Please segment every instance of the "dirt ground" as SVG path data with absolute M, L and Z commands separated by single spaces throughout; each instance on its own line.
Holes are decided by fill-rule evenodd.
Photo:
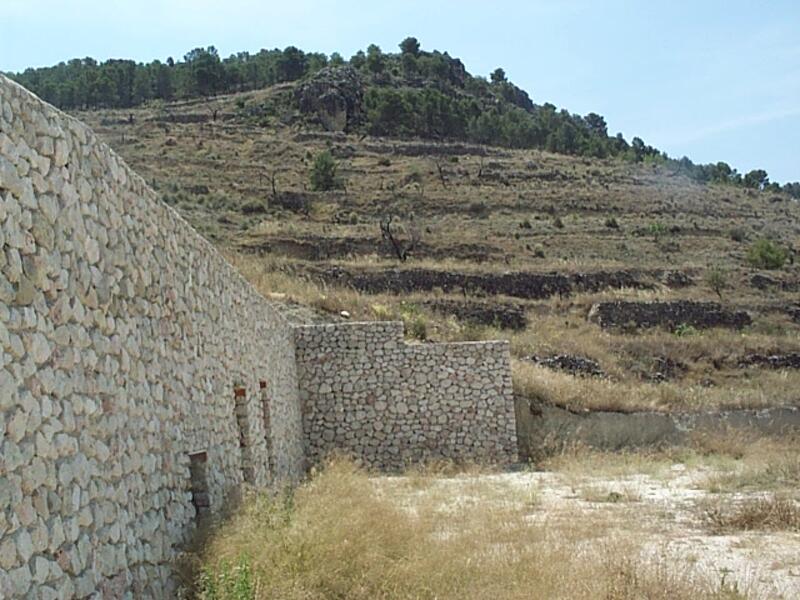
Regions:
M 703 577 L 725 583 L 749 598 L 800 598 L 800 532 L 755 530 L 716 534 L 703 517 L 707 511 L 722 504 L 729 506 L 764 496 L 765 492 L 740 492 L 721 494 L 708 491 L 708 485 L 718 473 L 710 467 L 676 464 L 653 472 L 589 475 L 581 473 L 528 471 L 429 478 L 422 484 L 411 477 L 383 477 L 374 479 L 377 486 L 391 495 L 406 509 L 413 512 L 419 503 L 438 502 L 442 513 L 456 516 L 461 509 L 483 503 L 487 510 L 498 504 L 519 509 L 524 516 L 520 523 L 544 524 L 555 534 L 580 539 L 575 548 L 598 560 L 613 540 L 636 545 L 644 561 L 657 563 L 679 571 L 692 571 Z

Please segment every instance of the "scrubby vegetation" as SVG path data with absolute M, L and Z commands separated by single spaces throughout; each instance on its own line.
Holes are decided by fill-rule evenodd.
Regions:
M 150 101 L 169 102 L 178 99 L 200 98 L 259 89 L 308 78 L 327 66 L 351 65 L 367 79 L 365 132 L 385 136 L 416 136 L 429 139 L 461 140 L 517 148 L 537 148 L 559 153 L 600 158 L 613 157 L 632 162 L 664 165 L 699 182 L 732 185 L 752 189 L 782 192 L 800 198 L 800 181 L 781 186 L 771 181 L 765 169 L 754 169 L 743 175 L 724 162 L 704 165 L 695 164 L 687 157 L 675 159 L 634 136 L 629 143 L 620 133 L 610 136 L 605 118 L 594 112 L 581 116 L 547 102 L 535 105 L 528 93 L 509 81 L 502 67 L 493 71 L 488 78 L 470 75 L 461 61 L 445 52 L 422 50 L 418 41 L 410 37 L 400 42 L 400 53 L 386 53 L 374 43 L 347 60 L 338 54 L 307 53 L 295 47 L 237 53 L 223 59 L 214 46 L 192 49 L 178 62 L 171 57 L 146 63 L 114 58 L 101 63 L 92 58 L 73 59 L 51 67 L 29 69 L 11 76 L 51 103 L 65 109 L 130 108 Z M 263 112 L 274 112 L 275 106 L 263 106 Z
M 788 257 L 787 251 L 774 241 L 766 239 L 762 239 L 755 242 L 748 251 L 747 260 L 753 267 L 757 268 L 773 270 L 782 268 Z
M 341 181 L 337 174 L 338 166 L 335 160 L 329 151 L 323 151 L 316 155 L 311 169 L 310 178 L 311 188 L 316 191 L 326 191 L 341 187 Z
M 237 600 L 268 598 L 297 599 L 384 599 L 537 598 L 616 599 L 745 598 L 735 587 L 706 576 L 674 569 L 658 558 L 641 556 L 637 539 L 596 539 L 599 523 L 547 524 L 529 520 L 537 507 L 536 492 L 478 477 L 471 478 L 459 497 L 437 488 L 440 474 L 425 471 L 397 483 L 372 480 L 349 463 L 341 460 L 330 463 L 290 497 L 260 495 L 249 498 L 241 510 L 215 531 L 196 557 L 187 557 L 186 588 L 202 599 Z

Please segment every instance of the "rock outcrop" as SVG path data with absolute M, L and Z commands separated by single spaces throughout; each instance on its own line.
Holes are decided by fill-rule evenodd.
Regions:
M 463 273 L 422 268 L 397 270 L 348 270 L 337 267 L 312 270 L 312 274 L 329 283 L 349 286 L 366 293 L 405 293 L 438 289 L 448 292 L 500 295 L 526 299 L 545 299 L 556 295 L 567 296 L 579 292 L 593 292 L 608 288 L 613 289 L 625 288 L 650 289 L 651 285 L 640 278 L 639 274 L 629 271 L 578 273 L 560 273 L 556 272 L 540 273 L 533 272 L 479 273 Z
M 749 354 L 740 360 L 739 365 L 743 367 L 755 366 L 776 369 L 800 369 L 800 353 L 794 352 L 783 354 Z
M 681 300 L 669 302 L 631 302 L 621 301 L 596 303 L 590 310 L 589 319 L 604 328 L 647 328 L 661 326 L 673 330 L 682 325 L 690 326 L 699 329 L 718 327 L 742 328 L 751 324 L 751 317 L 745 311 L 734 311 L 726 309 L 717 303 Z
M 360 122 L 362 115 L 364 84 L 358 72 L 350 66 L 327 67 L 319 71 L 309 80 L 298 87 L 295 93 L 295 98 L 302 113 L 316 116 L 325 129 L 332 131 L 349 131 Z
M 423 305 L 440 314 L 451 315 L 462 321 L 482 325 L 494 326 L 505 329 L 519 330 L 524 329 L 527 323 L 524 307 L 518 304 L 511 303 L 495 302 L 490 303 L 486 302 L 460 301 L 439 299 L 441 300 L 424 301 Z
M 597 361 L 588 357 L 576 355 L 564 354 L 543 357 L 532 355 L 523 359 L 553 370 L 563 371 L 578 376 L 588 376 L 604 378 L 606 374 L 601 368 Z

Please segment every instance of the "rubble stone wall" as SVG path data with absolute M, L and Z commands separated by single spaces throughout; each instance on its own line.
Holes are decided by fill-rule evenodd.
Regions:
M 0 75 L 0 598 L 104 597 L 167 598 L 172 596 L 171 560 L 194 526 L 196 507 L 217 511 L 245 479 L 264 486 L 274 479 L 299 478 L 304 468 L 301 419 L 297 395 L 293 332 L 282 316 L 173 210 L 158 201 L 154 192 L 84 125 L 54 109 Z M 266 448 L 274 449 L 272 474 Z M 264 423 L 269 423 L 272 439 L 265 440 Z M 270 406 L 270 419 L 263 419 L 262 406 Z M 190 471 L 190 454 L 198 464 Z
M 435 459 L 492 463 L 510 463 L 517 460 L 517 442 L 508 342 L 484 342 L 449 344 L 406 344 L 403 339 L 403 324 L 398 322 L 312 325 L 296 328 L 296 358 L 302 408 L 307 460 L 317 464 L 333 451 L 347 453 L 366 467 L 383 470 L 400 469 L 411 463 Z

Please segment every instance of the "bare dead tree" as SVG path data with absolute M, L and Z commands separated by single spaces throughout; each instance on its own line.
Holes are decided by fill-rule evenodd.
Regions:
M 442 165 L 439 160 L 435 160 L 435 165 L 436 165 L 440 181 L 444 189 L 447 189 L 446 174 Z
M 276 174 L 274 171 L 265 173 L 263 172 L 259 172 L 259 186 L 261 186 L 264 177 L 266 177 L 270 183 L 272 197 L 274 200 L 277 196 Z
M 216 98 L 211 98 L 205 97 L 205 107 L 210 114 L 212 122 L 216 122 L 218 116 L 219 110 L 219 106 L 217 103 Z
M 395 255 L 401 262 L 405 262 L 409 256 L 415 249 L 421 240 L 421 232 L 414 221 L 413 216 L 411 218 L 408 226 L 406 227 L 407 239 L 401 239 L 398 229 L 391 226 L 396 215 L 390 214 L 380 220 L 380 226 L 383 239 L 389 243 Z

